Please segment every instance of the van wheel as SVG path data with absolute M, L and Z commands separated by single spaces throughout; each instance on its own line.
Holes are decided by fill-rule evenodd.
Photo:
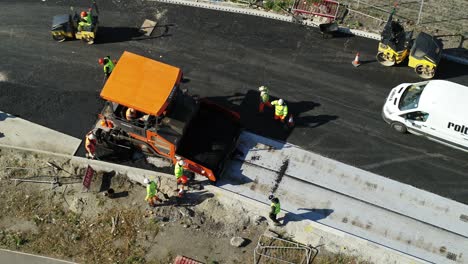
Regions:
M 400 133 L 406 133 L 407 131 L 407 127 L 403 124 L 399 122 L 393 122 L 391 125 L 391 127 L 395 130 Z

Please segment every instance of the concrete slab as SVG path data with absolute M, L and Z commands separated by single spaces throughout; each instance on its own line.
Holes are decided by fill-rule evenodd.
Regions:
M 145 19 L 141 27 L 140 28 L 141 31 L 145 32 L 144 36 L 150 36 L 154 29 L 157 24 L 157 22 L 147 19 Z
M 249 166 L 255 165 L 261 168 L 266 168 L 275 172 L 279 171 L 284 160 L 289 160 L 289 165 L 285 173 L 292 178 L 325 188 L 386 209 L 447 230 L 468 238 L 468 211 L 468 206 L 417 188 L 363 170 L 322 156 L 305 150 L 292 144 L 276 141 L 247 132 L 243 132 L 240 139 L 240 149 L 246 156 L 240 159 L 248 161 Z
M 468 240 L 466 236 L 466 223 L 462 217 L 468 210 L 467 206 L 444 198 L 326 158 L 304 150 L 291 144 L 276 141 L 249 133 L 243 133 L 240 138 L 240 149 L 245 155 L 227 165 L 226 171 L 219 183 L 222 188 L 246 197 L 267 203 L 267 198 L 272 189 L 277 188 L 275 193 L 280 199 L 286 213 L 283 219 L 287 227 L 292 222 L 300 222 L 304 219 L 316 222 L 343 232 L 418 258 L 425 261 L 439 263 L 451 263 L 455 260 L 461 263 L 466 263 L 463 254 L 468 246 Z M 283 168 L 286 160 L 288 164 L 283 175 L 277 173 Z M 304 232 L 298 236 L 308 236 Z
M 37 124 L 28 121 L 4 112 L 0 111 L 0 146 L 7 146 L 20 147 L 25 149 L 38 150 L 69 155 L 73 155 L 81 144 L 81 140 L 53 130 Z
M 431 263 L 383 246 L 379 243 L 372 242 L 339 230 L 308 219 L 300 218 L 295 221 L 290 221 L 285 225 L 278 227 L 270 226 L 270 230 L 281 234 L 285 233 L 293 238 L 297 242 L 317 248 L 318 250 L 325 249 L 331 252 L 340 253 L 357 256 L 364 260 L 374 263 L 393 263 L 406 264 Z M 234 193 L 226 189 L 213 186 L 206 186 L 205 189 L 215 194 L 216 198 L 223 204 L 230 204 L 235 201 L 244 208 L 248 208 L 245 213 L 256 216 L 260 215 L 267 216 L 269 211 L 269 205 L 252 199 L 244 194 Z

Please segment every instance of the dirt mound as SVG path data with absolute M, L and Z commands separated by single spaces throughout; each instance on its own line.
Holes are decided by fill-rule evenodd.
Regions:
M 85 172 L 85 167 L 74 166 L 65 158 L 1 149 L 0 164 L 4 169 L 0 183 L 1 192 L 0 199 L 0 247 L 51 256 L 83 263 L 169 263 L 177 255 L 184 255 L 205 262 L 216 261 L 224 263 L 250 263 L 255 243 L 248 243 L 246 247 L 236 248 L 230 245 L 231 236 L 239 236 L 254 241 L 267 227 L 266 222 L 260 225 L 250 224 L 250 219 L 243 209 L 233 205 L 225 206 L 219 203 L 214 195 L 203 190 L 190 190 L 183 199 L 176 198 L 175 185 L 172 178 L 161 177 L 161 190 L 169 196 L 159 205 L 155 208 L 149 208 L 144 200 L 146 192 L 144 187 L 127 180 L 126 176 L 115 172 L 97 171 L 89 191 L 84 192 L 82 188 L 82 177 Z M 12 179 L 26 179 L 30 180 L 51 181 L 57 180 L 60 184 L 21 182 Z M 108 188 L 115 189 L 115 198 L 111 199 L 103 195 Z M 63 170 L 56 171 L 47 163 L 56 165 Z

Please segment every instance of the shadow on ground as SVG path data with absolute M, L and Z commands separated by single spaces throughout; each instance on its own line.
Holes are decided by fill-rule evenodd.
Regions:
M 8 118 L 16 118 L 17 116 L 9 114 L 4 112 L 0 112 L 0 121 L 3 121 L 7 119 Z
M 436 71 L 436 75 L 435 75 L 434 79 L 445 79 L 457 77 L 464 76 L 468 74 L 468 65 L 465 65 L 443 59 L 442 59 L 439 64 Z
M 164 201 L 156 206 L 195 206 L 201 203 L 207 199 L 214 197 L 214 194 L 206 191 L 190 192 L 186 192 L 182 198 L 177 197 L 177 193 L 174 189 L 174 194 L 168 193 L 166 194 L 169 195 L 169 199 Z
M 294 128 L 288 127 L 286 124 L 274 119 L 274 108 L 265 107 L 264 112 L 259 114 L 259 92 L 254 90 L 249 90 L 246 94 L 236 93 L 230 96 L 209 97 L 208 99 L 231 109 L 239 113 L 241 120 L 241 125 L 250 132 L 266 137 L 285 142 Z M 312 110 L 321 105 L 315 102 L 309 101 L 290 102 L 286 101 L 290 114 L 294 115 L 294 120 L 297 126 L 307 126 L 311 123 L 315 124 L 311 127 L 317 127 L 337 118 L 337 116 L 331 116 L 301 117 L 304 113 Z M 273 101 L 279 99 L 271 96 L 269 101 Z
M 283 221 L 283 225 L 285 225 L 290 222 L 296 222 L 301 221 L 305 219 L 316 221 L 323 219 L 324 219 L 330 215 L 335 211 L 331 209 L 319 209 L 311 208 L 313 209 L 303 208 L 299 208 L 298 210 L 306 211 L 306 212 L 298 214 L 289 212 L 285 214 L 286 215 L 282 218 L 277 219 L 281 221 Z
M 111 171 L 109 172 L 104 172 L 102 176 L 101 186 L 100 187 L 99 192 L 103 192 L 109 190 L 111 187 L 112 178 L 117 175 L 115 171 Z
M 169 32 L 170 28 L 174 26 L 173 24 L 168 24 L 166 25 L 157 25 L 150 36 L 145 36 L 143 31 L 136 27 L 99 27 L 96 39 L 94 44 L 115 43 L 129 41 L 136 41 L 152 39 L 172 36 Z
M 338 116 L 332 115 L 318 115 L 316 116 L 308 116 L 300 117 L 296 118 L 296 127 L 304 127 L 315 128 L 325 124 L 338 118 Z
M 220 178 L 216 183 L 217 186 L 222 186 L 226 184 L 235 185 L 241 185 L 253 182 L 253 180 L 245 175 L 243 172 L 242 165 L 243 167 L 243 161 L 236 159 L 238 157 L 234 157 L 226 163 L 225 166 L 223 173 Z

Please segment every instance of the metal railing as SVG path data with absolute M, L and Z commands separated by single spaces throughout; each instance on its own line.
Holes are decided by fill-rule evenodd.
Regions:
M 335 20 L 338 13 L 339 8 L 340 4 L 338 1 L 330 0 L 296 0 L 292 9 L 292 13 L 295 14 L 310 15 L 328 18 L 333 21 Z
M 278 263 L 297 264 L 310 264 L 317 253 L 317 249 L 303 245 L 299 243 L 263 234 L 259 239 L 256 247 L 254 250 L 254 264 Z

